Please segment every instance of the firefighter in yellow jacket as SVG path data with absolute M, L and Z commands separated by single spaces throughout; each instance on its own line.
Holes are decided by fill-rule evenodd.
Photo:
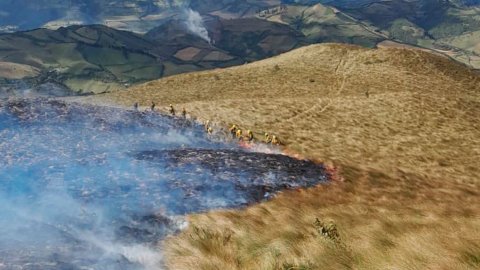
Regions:
M 279 139 L 274 135 L 272 138 L 272 142 L 271 140 L 272 145 L 277 146 L 279 146 L 281 143 Z
M 252 131 L 250 130 L 248 130 L 246 138 L 249 143 L 252 143 L 254 140 L 254 136 Z
M 230 129 L 229 130 L 232 136 L 232 140 L 233 139 L 236 137 L 237 129 L 236 125 L 232 125 Z
M 242 130 L 238 129 L 236 133 L 236 137 L 239 141 L 243 141 L 242 132 Z
M 183 119 L 187 119 L 186 118 L 187 113 L 185 108 L 183 105 L 182 107 L 182 115 Z
M 205 123 L 204 127 L 206 132 L 208 132 L 208 130 L 210 127 L 210 122 L 208 119 Z
M 268 133 L 265 133 L 265 142 L 266 144 L 270 144 L 272 141 L 272 139 Z

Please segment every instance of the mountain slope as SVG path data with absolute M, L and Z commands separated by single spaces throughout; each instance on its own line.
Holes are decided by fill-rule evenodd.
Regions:
M 209 32 L 209 36 L 213 45 L 217 48 L 244 59 L 251 61 L 261 59 L 289 51 L 295 48 L 310 44 L 303 34 L 298 32 L 286 25 L 253 18 L 246 18 L 244 19 L 237 19 L 225 20 L 213 19 L 207 20 L 205 24 Z M 202 39 L 187 30 L 184 21 L 178 20 L 173 20 L 147 32 L 146 37 L 151 40 L 171 44 L 198 44 Z
M 48 82 L 57 83 L 78 92 L 93 93 L 118 90 L 127 86 L 180 73 L 239 65 L 247 61 L 254 61 L 282 53 L 309 44 L 304 35 L 285 25 L 253 18 L 222 21 L 217 20 L 208 21 L 213 45 L 188 30 L 184 21 L 173 20 L 142 35 L 98 25 L 84 26 L 72 26 L 56 30 L 40 29 L 31 31 L 0 35 L 0 61 L 9 65 L 20 65 L 17 72 L 11 72 L 13 68 L 7 67 L 0 70 L 0 77 L 8 80 L 0 83 L 6 92 L 11 91 L 9 84 L 15 87 L 36 86 Z
M 303 33 L 311 43 L 333 42 L 337 42 L 355 44 L 373 48 L 378 43 L 387 38 L 380 34 L 370 30 L 348 17 L 337 9 L 331 6 L 326 6 L 319 4 L 309 6 L 297 6 L 287 5 L 263 10 L 257 13 L 258 17 L 269 21 L 280 22 L 284 24 L 289 25 L 293 28 Z
M 398 40 L 408 44 L 414 45 L 439 51 L 448 55 L 460 62 L 477 69 L 480 68 L 480 57 L 472 44 L 476 41 L 477 32 L 480 27 L 480 21 L 479 17 L 480 11 L 479 7 L 475 6 L 465 6 L 459 1 L 413 0 L 415 1 L 399 0 L 394 1 L 385 1 L 373 3 L 360 8 L 352 9 L 345 8 L 343 11 L 363 23 L 379 29 L 389 36 L 389 38 Z
M 475 269 L 478 265 L 475 260 L 480 254 L 479 238 L 480 168 L 480 75 L 445 58 L 418 51 L 397 49 L 375 50 L 336 44 L 307 46 L 276 57 L 232 68 L 179 75 L 137 86 L 129 91 L 84 98 L 84 102 L 96 102 L 130 106 L 136 101 L 145 107 L 154 99 L 166 111 L 169 103 L 184 104 L 190 115 L 214 122 L 216 132 L 233 124 L 254 131 L 260 139 L 264 131 L 279 135 L 289 151 L 337 165 L 340 180 L 329 186 L 286 193 L 269 202 L 240 211 L 222 211 L 191 216 L 188 230 L 162 244 L 167 253 L 167 264 L 170 269 L 288 269 L 295 267 L 302 269 L 384 269 L 389 268 L 408 269 Z M 338 226 L 342 244 L 338 246 L 322 240 L 312 224 L 317 217 L 326 222 L 332 218 Z M 212 238 L 202 237 L 201 231 Z
M 445 54 L 460 62 L 476 69 L 480 69 L 480 56 L 475 47 L 480 26 L 478 2 L 458 0 L 443 1 L 433 0 L 398 0 L 390 1 L 370 0 L 342 1 L 320 0 L 294 0 L 272 1 L 255 0 L 243 1 L 224 0 L 220 1 L 188 0 L 170 1 L 158 0 L 140 1 L 126 0 L 122 1 L 100 0 L 81 1 L 77 0 L 61 1 L 22 1 L 0 0 L 0 32 L 4 32 L 41 27 L 53 29 L 74 24 L 85 24 L 96 23 L 106 25 L 116 29 L 132 31 L 143 34 L 158 26 L 169 25 L 171 20 L 185 21 L 189 19 L 189 8 L 199 11 L 204 19 L 214 20 L 249 19 L 257 18 L 287 25 L 306 36 L 309 43 L 337 42 L 355 44 L 371 48 L 387 39 L 391 46 L 391 40 L 425 48 Z M 274 42 L 293 43 L 291 39 L 276 38 Z M 258 22 L 258 27 L 255 31 L 261 31 L 265 26 Z

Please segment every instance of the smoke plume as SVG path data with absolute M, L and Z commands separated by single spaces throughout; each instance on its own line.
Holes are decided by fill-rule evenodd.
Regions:
M 186 25 L 189 31 L 190 31 L 194 34 L 200 37 L 209 43 L 211 43 L 211 40 L 208 34 L 208 32 L 204 24 L 203 19 L 199 13 L 191 9 L 188 9 L 186 13 L 187 13 L 187 18 Z

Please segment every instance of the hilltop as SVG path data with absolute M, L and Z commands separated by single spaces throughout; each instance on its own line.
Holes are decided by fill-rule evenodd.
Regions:
M 291 269 L 295 265 L 303 269 L 345 269 L 358 268 L 381 269 L 388 267 L 419 269 L 430 267 L 442 269 L 475 269 L 480 257 L 479 235 L 480 171 L 480 98 L 478 74 L 446 58 L 416 50 L 398 49 L 372 50 L 350 45 L 324 44 L 304 47 L 272 58 L 236 67 L 178 75 L 136 86 L 130 90 L 91 97 L 82 98 L 84 102 L 107 103 L 130 107 L 135 101 L 146 107 L 152 99 L 166 109 L 168 103 L 184 104 L 191 115 L 215 122 L 217 130 L 234 123 L 245 129 L 252 129 L 259 138 L 264 131 L 276 134 L 287 144 L 285 150 L 337 166 L 338 181 L 329 186 L 282 194 L 272 201 L 240 211 L 234 210 L 191 215 L 189 230 L 166 241 L 167 265 L 172 269 Z M 312 236 L 315 218 L 326 220 L 333 219 L 339 228 L 345 248 L 335 248 Z M 198 228 L 204 228 L 205 238 L 198 234 Z

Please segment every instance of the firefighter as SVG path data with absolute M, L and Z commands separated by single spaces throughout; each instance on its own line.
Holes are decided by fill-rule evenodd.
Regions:
M 212 127 L 208 127 L 207 132 L 207 134 L 213 134 L 213 131 Z
M 172 104 L 169 105 L 170 109 L 169 111 L 172 116 L 175 116 L 175 110 Z
M 182 115 L 183 119 L 186 119 L 186 114 L 187 114 L 186 110 L 184 106 L 182 106 Z
M 252 143 L 254 140 L 254 136 L 252 131 L 250 130 L 248 130 L 247 134 L 247 138 L 246 136 L 248 142 Z
M 272 138 L 272 142 L 271 140 L 272 145 L 277 146 L 279 146 L 281 144 L 278 138 L 274 135 Z
M 232 140 L 233 139 L 236 137 L 237 129 L 236 125 L 232 125 L 232 126 L 229 130 L 232 136 Z
M 205 123 L 205 127 L 204 125 L 205 129 L 205 131 L 209 132 L 208 131 L 209 127 L 210 129 L 210 122 L 208 119 Z
M 269 134 L 267 133 L 265 133 L 265 142 L 266 144 L 270 144 L 272 141 L 272 140 Z
M 152 112 L 154 112 L 155 104 L 152 100 L 151 102 L 151 106 L 150 107 Z
M 138 111 L 138 104 L 136 101 L 134 104 L 134 111 Z
M 239 141 L 243 141 L 242 132 L 242 130 L 238 129 L 236 133 L 236 137 Z

